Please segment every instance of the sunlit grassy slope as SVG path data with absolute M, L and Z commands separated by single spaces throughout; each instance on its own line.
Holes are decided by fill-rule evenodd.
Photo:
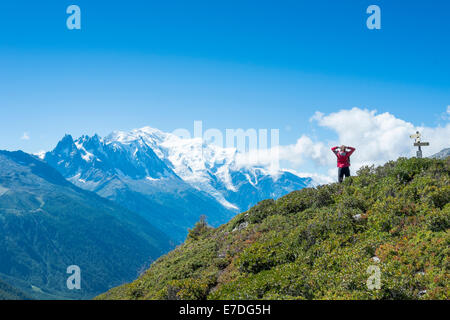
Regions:
M 448 299 L 450 295 L 449 264 L 450 226 L 450 158 L 439 160 L 413 158 L 396 160 L 379 167 L 364 167 L 353 177 L 340 184 L 332 184 L 293 192 L 277 201 L 266 200 L 216 229 L 211 228 L 199 222 L 183 244 L 158 260 L 136 281 L 114 288 L 97 299 Z M 380 290 L 369 289 L 366 282 L 378 266 L 380 273 Z

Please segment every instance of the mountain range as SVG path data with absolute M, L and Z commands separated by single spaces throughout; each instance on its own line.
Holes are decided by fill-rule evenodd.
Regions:
M 265 167 L 239 167 L 236 160 L 237 152 L 234 148 L 222 148 L 215 145 L 204 143 L 200 138 L 188 139 L 148 127 L 144 127 L 130 132 L 116 131 L 103 138 L 97 136 L 85 136 L 75 139 L 67 134 L 52 151 L 45 153 L 42 157 L 46 162 L 55 168 L 68 180 L 79 187 L 94 192 L 123 206 L 139 214 L 155 225 L 178 243 L 184 240 L 188 228 L 194 225 L 201 215 L 207 215 L 209 223 L 214 226 L 224 223 L 238 213 L 246 210 L 261 200 L 268 198 L 278 198 L 291 191 L 303 188 L 311 184 L 312 179 L 299 177 L 287 171 L 270 172 Z
M 39 158 L 22 152 L 0 151 L 0 296 L 8 298 L 69 299 L 89 298 L 110 288 L 133 279 L 156 259 L 167 252 L 184 237 L 201 214 L 205 214 L 217 225 L 235 215 L 237 211 L 246 211 L 253 203 L 265 198 L 279 198 L 291 190 L 301 189 L 311 183 L 311 179 L 298 177 L 286 171 L 273 173 L 262 167 L 237 167 L 235 151 L 205 144 L 195 139 L 181 140 L 177 137 L 148 127 L 127 133 L 116 132 L 104 138 L 84 136 L 75 140 L 67 134 L 52 151 Z M 81 291 L 69 291 L 66 285 L 67 273 L 66 268 L 70 265 L 79 265 L 82 271 L 83 287 Z M 198 237 L 198 222 L 188 235 L 187 243 Z M 247 228 L 248 221 L 233 223 L 233 232 Z M 327 196 L 320 191 L 315 197 L 327 204 Z M 256 211 L 259 216 L 266 210 L 252 209 L 240 217 Z M 284 197 L 281 203 L 291 207 L 290 197 Z M 436 202 L 445 199 L 436 193 Z M 278 229 L 274 221 L 266 225 Z M 407 169 L 400 176 L 408 176 Z M 178 271 L 169 269 L 168 275 Z
M 21 152 L 0 151 L 0 279 L 14 287 L 5 287 L 12 292 L 25 292 L 24 296 L 40 299 L 71 299 L 90 298 L 115 286 L 133 279 L 153 261 L 184 240 L 189 230 L 205 214 L 210 225 L 219 226 L 264 198 L 277 198 L 293 190 L 300 189 L 310 184 L 312 179 L 299 177 L 287 171 L 271 172 L 263 167 L 239 167 L 236 163 L 237 151 L 203 143 L 200 139 L 182 139 L 174 135 L 147 127 L 129 132 L 115 132 L 103 138 L 96 135 L 73 139 L 71 135 L 64 136 L 54 149 L 39 157 Z M 68 290 L 66 285 L 67 269 L 71 265 L 78 265 L 82 272 L 82 290 Z

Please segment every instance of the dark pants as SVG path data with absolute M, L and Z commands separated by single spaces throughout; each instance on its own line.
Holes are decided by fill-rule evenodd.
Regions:
M 347 177 L 351 176 L 350 175 L 350 171 L 349 167 L 345 167 L 343 168 L 338 168 L 338 181 L 341 183 L 343 180 L 344 176 Z

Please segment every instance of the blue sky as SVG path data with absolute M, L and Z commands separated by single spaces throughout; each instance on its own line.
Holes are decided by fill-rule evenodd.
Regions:
M 389 113 L 398 118 L 418 126 L 436 127 L 448 125 L 448 117 L 443 116 L 450 101 L 450 3 L 446 1 L 357 1 L 245 1 L 94 1 L 25 1 L 1 1 L 0 11 L 0 149 L 22 149 L 29 152 L 51 149 L 65 133 L 105 135 L 114 130 L 126 130 L 148 125 L 166 131 L 182 128 L 192 129 L 194 120 L 202 120 L 205 128 L 279 128 L 281 144 L 293 144 L 303 134 L 323 141 L 335 141 L 337 132 L 309 120 L 316 111 L 328 114 L 355 107 Z M 66 27 L 66 9 L 71 3 L 80 6 L 82 15 L 82 29 L 69 31 Z M 366 26 L 366 9 L 371 3 L 381 7 L 382 30 L 369 30 Z M 20 139 L 26 131 L 29 139 Z

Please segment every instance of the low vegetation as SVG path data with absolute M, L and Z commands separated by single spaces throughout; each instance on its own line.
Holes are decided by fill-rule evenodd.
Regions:
M 401 158 L 379 167 L 364 167 L 342 184 L 332 184 L 296 191 L 277 200 L 265 200 L 216 229 L 207 227 L 203 220 L 191 231 L 184 244 L 159 259 L 136 281 L 114 288 L 96 298 L 101 299 L 450 299 L 449 259 L 450 247 L 450 157 L 445 160 Z M 374 267 L 380 271 L 380 289 L 369 289 L 367 282 Z

